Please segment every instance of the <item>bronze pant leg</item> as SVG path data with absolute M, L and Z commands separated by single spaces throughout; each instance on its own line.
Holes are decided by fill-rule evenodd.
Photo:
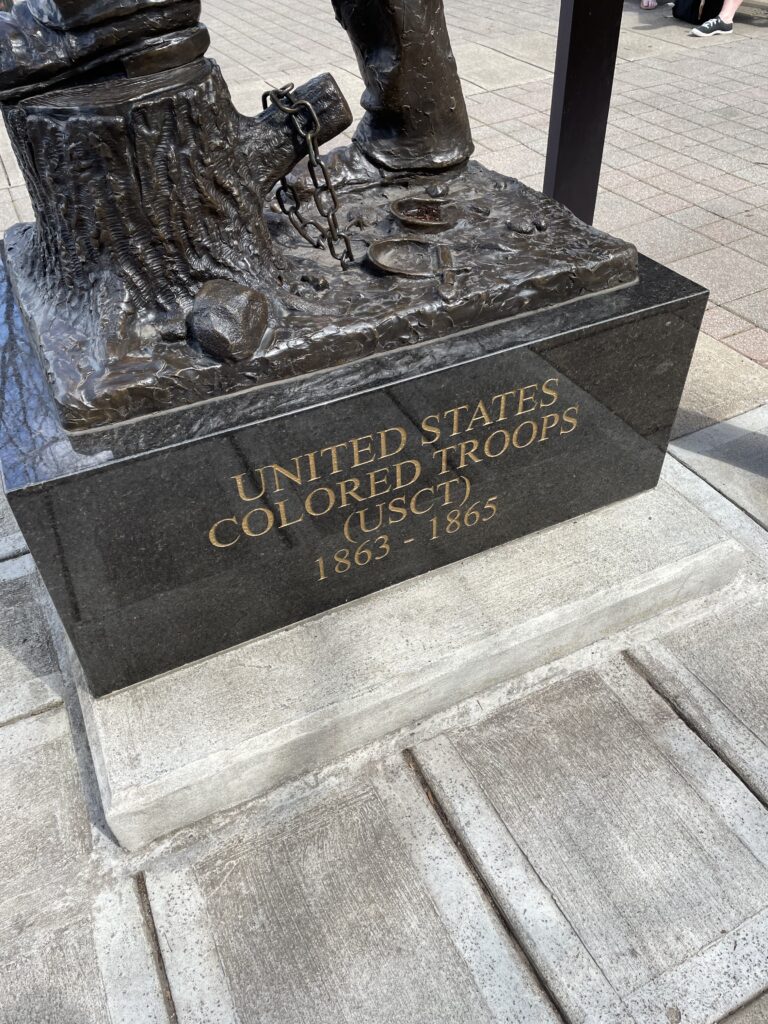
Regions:
M 446 26 L 442 0 L 332 0 L 337 18 L 350 36 L 365 85 L 362 104 L 366 111 L 355 136 L 356 143 L 374 163 L 391 170 L 434 170 L 463 163 L 473 151 L 467 112 Z

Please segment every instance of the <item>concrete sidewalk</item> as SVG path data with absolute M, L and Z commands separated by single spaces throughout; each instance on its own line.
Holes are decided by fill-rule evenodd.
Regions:
M 454 705 L 257 798 L 128 854 L 107 828 L 80 705 L 35 571 L 8 513 L 0 521 L 0 1018 L 3 1024 L 521 1024 L 764 1024 L 768 1016 L 768 822 L 768 137 L 768 17 L 739 22 L 733 39 L 695 40 L 659 9 L 645 14 L 627 4 L 597 223 L 712 289 L 713 298 L 660 489 L 528 539 L 525 579 L 514 583 L 522 542 L 497 549 L 494 558 L 508 558 L 510 605 L 532 607 L 565 635 L 548 665 L 490 649 Z M 556 28 L 555 0 L 445 0 L 482 162 L 541 186 Z M 204 0 L 205 17 L 236 101 L 245 113 L 258 110 L 262 89 L 331 69 L 351 100 L 362 91 L 354 60 L 326 0 L 289 3 Z M 220 742 L 235 744 L 237 702 L 267 691 L 273 732 L 288 712 L 289 671 L 279 691 L 268 661 L 249 679 L 249 644 L 237 649 L 239 697 L 215 659 L 200 664 L 189 721 L 204 722 L 206 695 L 234 696 L 232 729 Z M 134 742 L 123 765 L 126 779 L 178 755 L 185 737 L 166 734 L 163 749 L 146 741 L 163 734 L 162 712 L 145 687 L 127 724 Z M 0 147 L 6 178 L 0 201 L 4 225 L 30 214 L 22 183 L 4 135 Z M 465 606 L 468 634 L 477 637 L 489 618 L 464 581 L 447 596 Z M 333 707 L 348 698 L 356 680 L 329 666 L 324 678 Z M 582 616 L 564 628 L 556 600 L 561 592 L 580 601 Z M 438 685 L 440 662 L 424 646 L 424 673 L 413 685 Z M 520 630 L 526 651 L 542 641 Z

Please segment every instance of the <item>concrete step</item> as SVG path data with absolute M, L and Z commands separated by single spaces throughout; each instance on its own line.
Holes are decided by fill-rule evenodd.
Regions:
M 768 529 L 768 404 L 748 412 L 696 432 L 678 441 L 671 449 L 673 455 L 751 516 L 761 526 Z

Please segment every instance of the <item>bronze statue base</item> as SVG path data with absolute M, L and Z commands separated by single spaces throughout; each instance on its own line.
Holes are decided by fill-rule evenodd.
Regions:
M 267 309 L 253 282 L 222 273 L 220 308 L 216 306 L 217 285 L 190 297 L 175 311 L 144 319 L 133 333 L 130 350 L 121 353 L 108 337 L 83 337 L 83 325 L 94 332 L 94 307 L 107 330 L 115 321 L 125 294 L 101 286 L 102 293 L 85 301 L 51 303 L 41 291 L 33 254 L 34 226 L 21 224 L 6 233 L 6 263 L 16 297 L 39 350 L 63 424 L 70 430 L 89 428 L 200 401 L 277 380 L 332 367 L 378 353 L 433 340 L 460 331 L 629 284 L 637 279 L 637 253 L 633 247 L 581 222 L 560 205 L 518 182 L 471 162 L 460 171 L 421 177 L 411 176 L 341 193 L 340 227 L 351 239 L 356 261 L 344 271 L 326 250 L 313 250 L 278 212 L 265 213 L 276 256 Z

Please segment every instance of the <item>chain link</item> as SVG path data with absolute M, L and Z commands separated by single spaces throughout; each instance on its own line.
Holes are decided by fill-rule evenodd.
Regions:
M 264 110 L 271 103 L 288 116 L 295 131 L 305 144 L 308 152 L 308 168 L 312 183 L 312 196 L 316 209 L 328 226 L 321 224 L 318 220 L 305 217 L 301 210 L 301 202 L 293 185 L 283 176 L 275 192 L 280 209 L 298 233 L 314 248 L 326 248 L 344 269 L 355 260 L 350 240 L 346 234 L 340 230 L 337 217 L 340 204 L 326 167 L 319 154 L 316 138 L 320 126 L 316 111 L 308 100 L 294 100 L 292 94 L 293 82 L 283 87 L 265 92 L 262 98 Z

